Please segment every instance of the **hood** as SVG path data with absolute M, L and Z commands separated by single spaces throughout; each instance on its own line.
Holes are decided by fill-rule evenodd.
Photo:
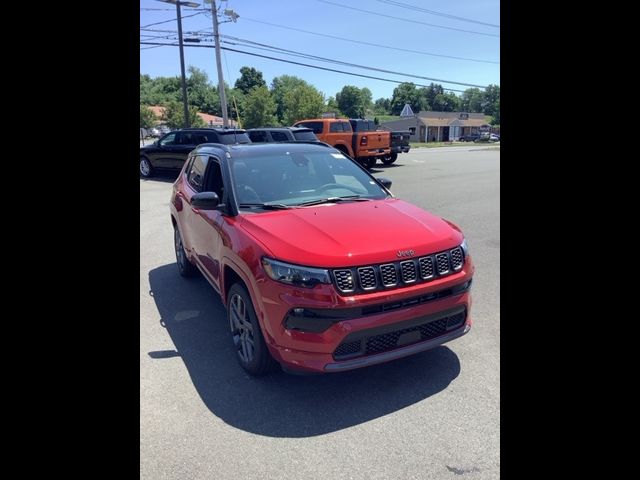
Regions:
M 375 201 L 329 204 L 310 207 L 243 215 L 242 227 L 269 250 L 276 259 L 298 264 L 331 268 L 372 264 L 399 260 L 398 250 L 414 250 L 413 258 L 455 247 L 462 242 L 463 236 L 442 219 L 407 202 L 395 198 Z

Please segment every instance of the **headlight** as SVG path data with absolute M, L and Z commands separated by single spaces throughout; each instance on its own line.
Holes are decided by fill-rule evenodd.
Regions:
M 263 268 L 270 278 L 279 282 L 291 285 L 312 288 L 320 283 L 331 284 L 328 270 L 294 265 L 263 257 L 262 262 Z
M 465 258 L 467 258 L 469 254 L 468 247 L 466 239 L 464 239 L 460 246 L 464 254 Z

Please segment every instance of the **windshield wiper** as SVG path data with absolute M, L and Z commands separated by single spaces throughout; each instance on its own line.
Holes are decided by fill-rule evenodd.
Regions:
M 354 195 L 350 196 L 334 197 L 329 197 L 321 199 L 304 202 L 296 205 L 301 206 L 308 206 L 324 204 L 329 203 L 335 203 L 349 201 L 369 201 L 372 199 L 362 197 L 359 195 Z
M 259 203 L 241 203 L 238 208 L 261 208 L 267 210 L 275 210 L 288 209 L 293 207 L 282 204 L 277 203 L 273 204 Z

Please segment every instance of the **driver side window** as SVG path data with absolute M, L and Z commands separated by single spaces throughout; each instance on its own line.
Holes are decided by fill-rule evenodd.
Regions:
M 167 135 L 159 142 L 161 146 L 175 145 L 175 140 L 176 136 L 175 132 Z

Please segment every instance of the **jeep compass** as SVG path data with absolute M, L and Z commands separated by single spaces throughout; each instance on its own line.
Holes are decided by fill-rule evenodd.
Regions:
M 267 372 L 278 363 L 288 372 L 336 372 L 377 364 L 427 350 L 466 334 L 471 327 L 470 288 L 474 269 L 462 231 L 452 223 L 391 195 L 389 180 L 375 178 L 340 151 L 325 144 L 294 142 L 238 145 L 202 144 L 192 151 L 173 186 L 170 209 L 178 271 L 185 277 L 199 271 L 218 293 L 226 307 L 228 327 L 238 361 L 247 372 L 256 376 Z

